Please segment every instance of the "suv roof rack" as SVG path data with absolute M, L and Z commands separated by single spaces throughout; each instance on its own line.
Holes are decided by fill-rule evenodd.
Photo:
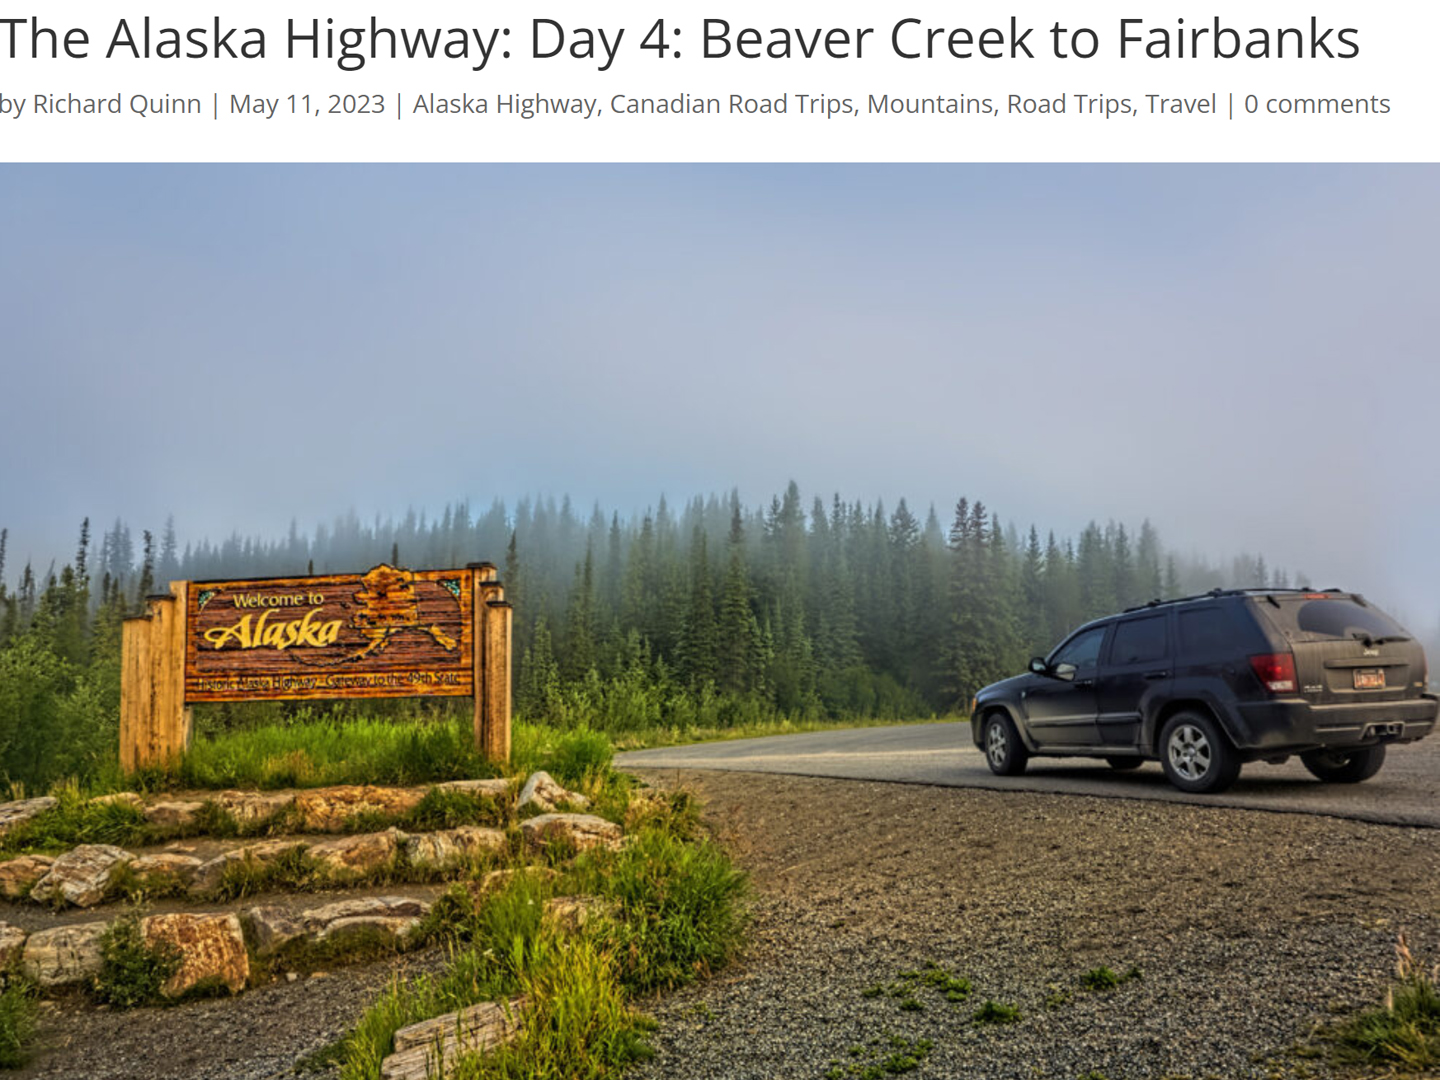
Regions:
M 1143 604 L 1126 608 L 1123 613 L 1129 613 L 1157 607 L 1231 596 L 1286 594 L 1301 594 L 1322 592 L 1336 594 L 1342 593 L 1343 590 L 1334 587 L 1323 589 L 1292 587 L 1255 587 L 1222 589 L 1217 587 L 1204 593 L 1169 599 L 1153 599 Z

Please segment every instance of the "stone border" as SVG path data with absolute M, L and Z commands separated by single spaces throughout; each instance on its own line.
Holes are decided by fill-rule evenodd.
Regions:
M 481 855 L 504 855 L 511 847 L 504 830 L 479 826 L 461 826 L 453 829 L 407 834 L 395 828 L 328 839 L 270 839 L 242 845 L 207 860 L 180 853 L 138 855 L 115 845 L 85 844 L 59 856 L 23 855 L 0 862 L 0 897 L 15 900 L 24 898 L 58 907 L 93 907 L 111 898 L 127 877 L 151 888 L 202 898 L 216 894 L 231 867 L 246 865 L 263 868 L 288 856 L 304 856 L 336 886 L 362 880 L 397 862 L 438 875 Z M 513 779 L 451 781 L 425 788 L 331 787 L 289 793 L 221 792 L 206 802 L 162 801 L 145 806 L 146 821 L 178 829 L 194 823 L 207 804 L 214 804 L 242 824 L 257 824 L 289 813 L 316 832 L 330 831 L 364 813 L 402 814 L 416 807 L 431 790 L 463 792 L 493 799 L 509 798 L 518 785 Z M 561 829 L 579 850 L 598 843 L 618 843 L 619 827 L 591 815 L 555 814 L 556 807 L 588 807 L 586 796 L 565 789 L 544 771 L 536 771 L 519 788 L 511 814 L 532 808 L 542 812 L 538 818 L 574 818 L 576 823 Z M 21 817 L 12 813 L 18 804 L 0 804 L 0 823 L 29 820 L 58 804 L 53 797 L 29 800 Z M 144 801 L 132 792 L 99 797 L 91 802 L 140 804 Z M 544 841 L 530 838 L 536 827 L 522 821 L 521 833 L 532 848 Z

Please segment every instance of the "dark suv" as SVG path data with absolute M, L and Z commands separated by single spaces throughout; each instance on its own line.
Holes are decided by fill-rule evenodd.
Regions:
M 1422 647 L 1391 618 L 1354 593 L 1269 589 L 1216 591 L 1200 596 L 1146 605 L 1080 626 L 1047 657 L 1032 659 L 1028 673 L 990 685 L 978 693 L 971 709 L 972 736 L 996 775 L 1020 774 L 1031 755 L 1100 757 L 1121 771 L 1158 757 L 1170 782 L 1186 792 L 1218 792 L 1233 784 L 1244 761 L 1280 763 L 1295 753 L 1320 781 L 1354 783 L 1370 778 L 1381 768 L 1388 744 L 1416 741 L 1433 731 L 1440 700 L 1427 690 L 1427 667 Z

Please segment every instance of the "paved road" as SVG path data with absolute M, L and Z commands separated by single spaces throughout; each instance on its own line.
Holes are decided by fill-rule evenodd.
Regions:
M 1391 747 L 1384 768 L 1374 779 L 1358 785 L 1325 785 L 1313 779 L 1295 759 L 1282 766 L 1247 764 L 1233 789 L 1221 796 L 1190 796 L 1171 787 L 1154 761 L 1130 773 L 1115 773 L 1103 764 L 1079 759 L 1033 759 L 1024 776 L 1007 778 L 991 775 L 981 754 L 970 741 L 968 723 L 929 724 L 847 729 L 626 752 L 616 756 L 620 767 L 706 769 L 773 773 L 1006 790 L 1023 790 L 1192 803 L 1333 816 L 1359 820 L 1440 828 L 1440 735 L 1409 746 Z

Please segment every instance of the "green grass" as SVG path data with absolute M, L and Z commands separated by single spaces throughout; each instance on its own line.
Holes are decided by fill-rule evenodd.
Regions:
M 578 892 L 603 896 L 616 902 L 619 915 L 597 931 L 604 942 L 615 952 L 621 979 L 629 991 L 641 993 L 678 987 L 722 967 L 736 952 L 745 926 L 746 879 L 719 846 L 704 838 L 686 840 L 668 828 L 652 827 L 633 834 L 630 843 L 619 852 L 592 851 L 579 858 L 570 878 Z
M 911 1072 L 921 1067 L 933 1049 L 933 1043 L 928 1039 L 913 1040 L 898 1034 L 888 1033 L 881 1037 L 873 1037 L 863 1045 L 858 1044 L 850 1046 L 847 1051 L 850 1060 L 844 1063 L 833 1059 L 824 1076 L 826 1080 L 881 1080 L 885 1077 Z
M 448 940 L 449 960 L 438 973 L 393 982 L 344 1040 L 343 1080 L 374 1080 L 399 1028 L 480 1002 L 529 995 L 533 1002 L 516 1043 L 490 1054 L 463 1059 L 446 1075 L 467 1080 L 599 1078 L 618 1074 L 626 1064 L 649 1054 L 643 1037 L 652 1025 L 629 1006 L 635 996 L 686 983 L 717 968 L 735 954 L 743 933 L 745 880 L 721 849 L 696 833 L 694 801 L 680 796 L 645 799 L 646 813 L 622 851 L 587 851 L 553 880 L 538 874 L 520 874 L 477 906 L 461 888 L 447 893 L 415 936 L 422 940 Z M 554 895 L 599 895 L 612 901 L 611 914 L 591 920 L 580 934 L 567 934 L 542 921 L 545 900 Z M 603 801 L 629 786 L 591 772 L 590 792 Z
M 9 830 L 0 840 L 0 859 L 26 853 L 56 853 L 66 851 L 80 844 L 130 844 L 145 832 L 146 824 L 139 810 L 125 803 L 94 803 L 74 782 L 57 786 L 51 792 L 58 800 L 57 806 Z
M 976 1024 L 1007 1024 L 1019 1021 L 1021 1017 L 1019 1009 L 1015 1005 L 987 1000 L 972 1014 L 972 1022 Z
M 862 991 L 862 997 L 873 998 L 884 996 L 899 1000 L 900 1011 L 921 1011 L 925 1007 L 919 996 L 925 990 L 932 991 L 951 1004 L 967 1000 L 972 990 L 972 985 L 968 979 L 956 976 L 948 970 L 932 961 L 927 961 L 921 970 L 904 971 L 893 981 L 887 984 L 874 984 Z
M 1326 1033 L 1336 1060 L 1345 1065 L 1384 1066 L 1395 1072 L 1428 1074 L 1440 1065 L 1440 990 L 1436 984 L 1440 965 L 1428 971 L 1414 959 L 1403 936 L 1397 944 L 1397 981 L 1389 988 L 1382 1006 L 1365 1010 Z
M 1142 977 L 1139 968 L 1133 966 L 1123 973 L 1118 973 L 1104 965 L 1086 972 L 1081 978 L 1081 984 L 1084 989 L 1095 992 L 1106 992 L 1116 989 L 1128 982 Z
M 0 1068 L 18 1068 L 28 1061 L 30 1047 L 37 1025 L 38 1002 L 34 986 L 22 979 L 12 975 L 0 996 Z
M 178 786 L 207 789 L 240 788 L 303 788 L 345 784 L 408 785 L 445 780 L 494 776 L 496 772 L 475 749 L 471 725 L 461 719 L 404 721 L 350 718 L 341 720 L 320 719 L 298 724 L 268 724 L 196 740 L 167 778 Z

